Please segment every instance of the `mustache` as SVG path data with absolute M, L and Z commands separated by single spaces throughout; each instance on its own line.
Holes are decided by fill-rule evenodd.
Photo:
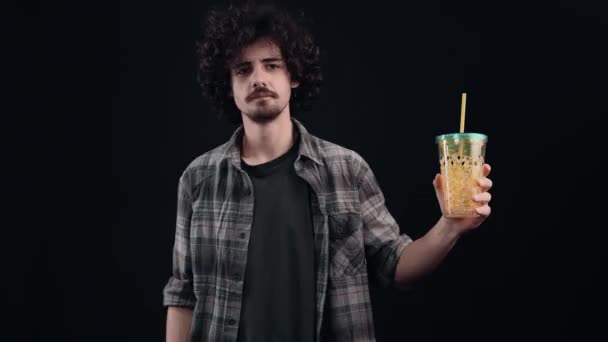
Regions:
M 257 89 L 249 95 L 247 96 L 246 100 L 249 101 L 250 101 L 258 97 L 265 96 L 269 96 L 276 99 L 277 95 L 275 92 L 273 92 L 266 88 L 259 88 L 261 89 Z

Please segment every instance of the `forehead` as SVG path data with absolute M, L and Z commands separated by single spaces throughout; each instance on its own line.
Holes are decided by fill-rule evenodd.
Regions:
M 264 59 L 271 58 L 281 58 L 281 52 L 279 46 L 269 39 L 258 39 L 251 44 L 246 46 L 241 50 L 240 54 L 236 56 L 235 63 L 249 62 L 260 61 Z

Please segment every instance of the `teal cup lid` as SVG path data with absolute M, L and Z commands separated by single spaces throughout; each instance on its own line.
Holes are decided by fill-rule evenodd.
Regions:
M 488 138 L 487 135 L 478 133 L 452 133 L 448 134 L 444 134 L 437 136 L 436 135 L 435 142 L 438 143 L 439 141 L 446 140 L 457 140 L 464 139 L 462 140 L 482 141 L 487 142 Z

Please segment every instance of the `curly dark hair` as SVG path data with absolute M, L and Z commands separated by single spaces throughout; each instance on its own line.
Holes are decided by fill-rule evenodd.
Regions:
M 241 115 L 231 96 L 230 65 L 237 56 L 241 49 L 261 38 L 270 38 L 280 49 L 292 80 L 299 82 L 299 86 L 293 90 L 290 102 L 294 116 L 302 110 L 310 109 L 312 102 L 319 96 L 322 79 L 320 63 L 320 49 L 315 43 L 311 34 L 305 27 L 302 13 L 299 17 L 292 16 L 286 9 L 281 9 L 271 4 L 262 4 L 247 3 L 238 5 L 232 4 L 224 8 L 214 7 L 207 14 L 201 36 L 197 42 L 198 68 L 198 81 L 202 89 L 202 93 L 217 116 L 236 124 L 241 122 Z

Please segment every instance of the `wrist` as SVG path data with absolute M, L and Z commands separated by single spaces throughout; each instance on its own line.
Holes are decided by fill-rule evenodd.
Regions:
M 442 216 L 439 220 L 435 226 L 434 233 L 437 239 L 441 241 L 450 245 L 454 243 L 460 238 L 461 234 L 459 230 L 455 226 L 453 222 L 448 218 Z

